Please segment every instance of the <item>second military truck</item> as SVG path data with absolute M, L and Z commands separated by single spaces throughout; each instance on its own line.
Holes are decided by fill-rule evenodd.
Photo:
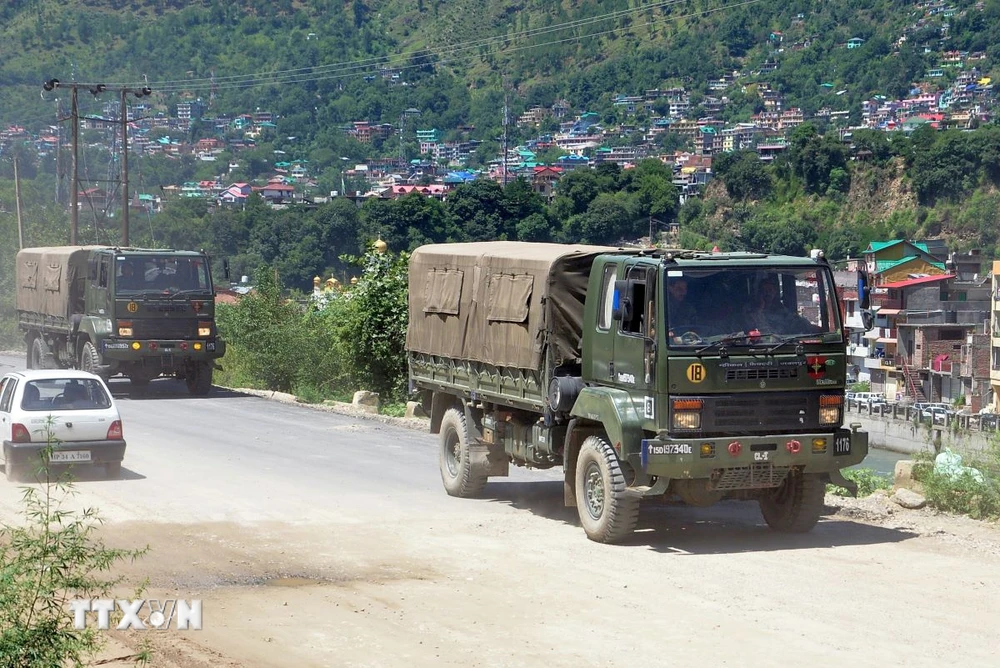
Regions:
M 225 344 L 216 331 L 214 289 L 209 259 L 204 252 L 93 246 L 23 248 L 16 256 L 17 304 L 19 326 L 25 336 L 28 368 L 76 367 L 108 378 L 120 374 L 128 377 L 134 386 L 143 386 L 162 374 L 184 379 L 191 395 L 207 395 L 211 389 L 215 360 L 225 353 Z
M 477 495 L 491 476 L 507 476 L 510 463 L 529 468 L 563 467 L 566 505 L 575 506 L 587 537 L 600 542 L 618 542 L 635 530 L 641 499 L 677 500 L 704 507 L 726 498 L 757 501 L 767 524 L 778 531 L 808 532 L 821 515 L 826 482 L 857 491 L 840 470 L 862 462 L 868 451 L 867 432 L 844 426 L 847 334 L 831 268 L 818 252 L 807 258 L 748 253 L 718 253 L 508 242 L 424 245 L 412 253 L 409 268 L 408 360 L 411 389 L 420 391 L 432 433 L 440 433 L 440 471 L 447 493 L 462 497 Z M 864 309 L 868 298 L 867 278 L 860 274 L 859 287 Z

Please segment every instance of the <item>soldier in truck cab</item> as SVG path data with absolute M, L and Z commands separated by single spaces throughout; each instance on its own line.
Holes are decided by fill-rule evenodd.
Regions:
M 782 302 L 778 276 L 774 274 L 767 274 L 759 282 L 752 300 L 746 312 L 747 329 L 756 329 L 765 334 L 796 334 L 813 332 L 816 328 L 805 318 L 801 316 Z

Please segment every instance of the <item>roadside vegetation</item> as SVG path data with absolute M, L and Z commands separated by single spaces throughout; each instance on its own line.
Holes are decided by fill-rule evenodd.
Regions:
M 933 455 L 918 456 L 913 478 L 920 484 L 929 505 L 942 511 L 967 515 L 975 519 L 1000 520 L 1000 440 L 994 438 L 989 448 L 982 452 L 964 456 L 960 467 L 935 467 Z
M 96 508 L 72 509 L 70 502 L 75 492 L 69 476 L 52 479 L 47 465 L 55 441 L 50 426 L 46 430 L 49 445 L 43 455 L 44 464 L 38 474 L 39 486 L 23 487 L 21 522 L 0 524 L 0 666 L 7 668 L 51 668 L 55 666 L 83 666 L 104 647 L 104 635 L 93 623 L 83 630 L 75 629 L 69 603 L 76 598 L 110 598 L 114 590 L 122 584 L 123 578 L 110 575 L 120 563 L 141 558 L 148 549 L 108 548 L 96 533 L 102 521 Z M 144 666 L 150 658 L 148 649 L 126 658 Z
M 301 300 L 287 299 L 279 276 L 272 268 L 262 267 L 257 271 L 252 292 L 233 305 L 219 305 L 218 316 L 220 333 L 227 340 L 227 351 L 215 381 L 224 385 L 289 392 L 312 404 L 327 400 L 350 401 L 355 390 L 363 389 L 378 393 L 383 412 L 399 412 L 406 398 L 407 378 L 405 343 L 407 320 L 407 253 L 378 252 L 371 248 L 364 256 L 346 259 L 361 270 L 357 283 L 325 294 L 325 304 L 318 304 L 306 295 Z
M 869 496 L 879 490 L 888 490 L 892 488 L 893 482 L 891 477 L 883 475 L 870 468 L 845 469 L 843 473 L 844 477 L 858 485 L 858 498 Z M 827 485 L 827 492 L 839 496 L 850 496 L 847 489 L 834 485 Z

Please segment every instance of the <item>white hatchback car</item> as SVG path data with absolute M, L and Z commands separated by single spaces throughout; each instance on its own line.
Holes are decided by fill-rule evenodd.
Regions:
M 41 453 L 52 443 L 51 464 L 86 464 L 103 466 L 108 477 L 118 479 L 126 447 L 120 415 L 108 387 L 100 377 L 89 372 L 67 369 L 45 369 L 6 373 L 0 381 L 0 434 L 2 438 L 5 473 L 9 481 L 27 476 L 31 480 L 41 464 Z

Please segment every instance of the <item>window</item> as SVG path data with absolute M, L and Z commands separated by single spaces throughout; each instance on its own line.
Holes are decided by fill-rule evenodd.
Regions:
M 107 257 L 102 257 L 100 260 L 99 270 L 98 287 L 107 288 L 109 277 L 109 261 Z
M 27 382 L 22 400 L 21 408 L 30 411 L 42 411 L 55 409 L 66 410 L 84 410 L 105 409 L 111 407 L 111 400 L 101 383 L 93 379 L 55 378 Z
M 602 297 L 598 319 L 598 328 L 604 330 L 609 330 L 611 326 L 614 303 L 614 289 L 615 277 L 617 273 L 617 264 L 607 264 L 604 269 L 601 286 L 601 291 Z
M 621 323 L 621 332 L 640 335 L 645 334 L 645 322 L 647 314 L 647 268 L 639 266 L 634 266 L 628 271 L 627 279 L 633 286 L 632 293 L 634 300 L 632 306 L 631 318 L 627 320 L 623 319 Z

